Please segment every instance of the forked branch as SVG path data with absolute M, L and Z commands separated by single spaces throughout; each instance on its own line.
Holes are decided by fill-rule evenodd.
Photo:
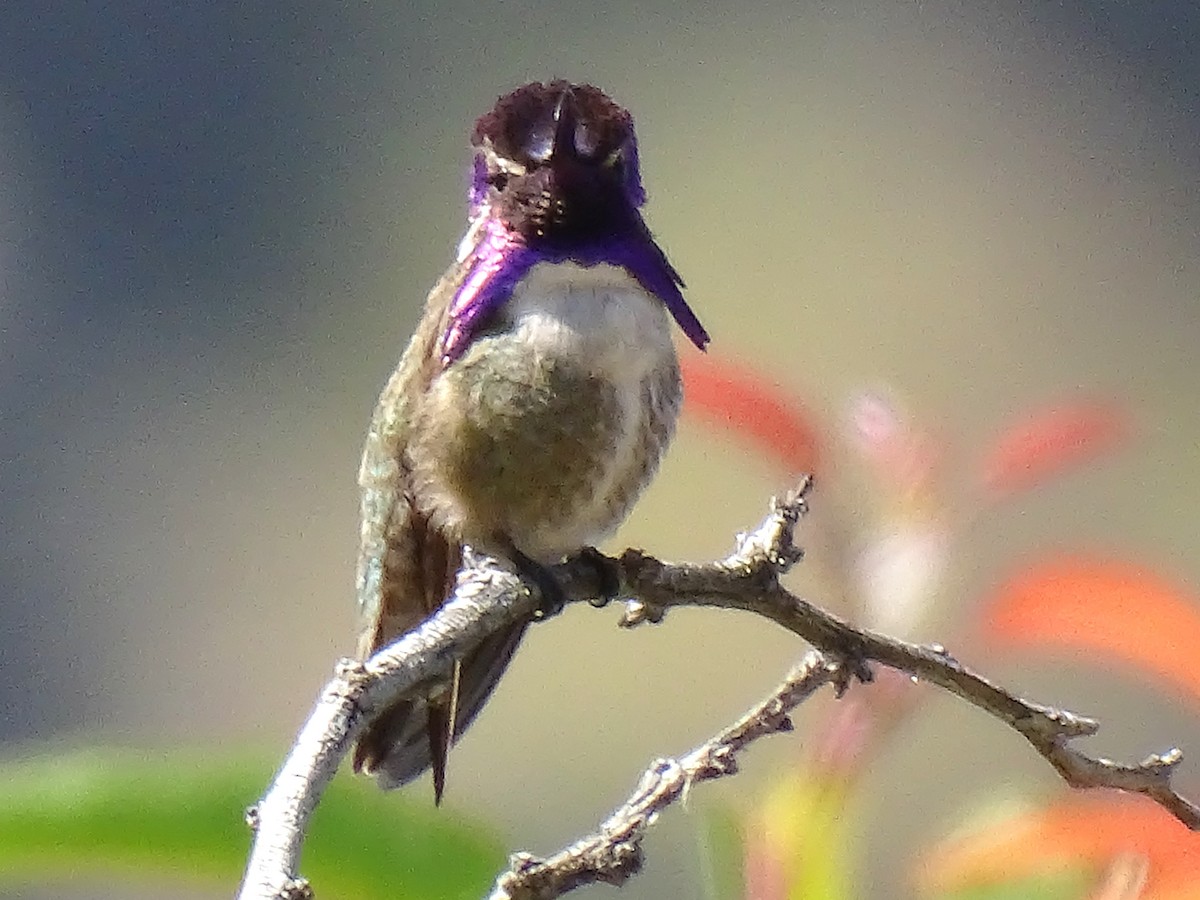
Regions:
M 817 648 L 765 701 L 718 735 L 676 760 L 658 760 L 647 770 L 634 794 L 602 824 L 599 831 L 545 860 L 517 853 L 509 870 L 498 878 L 490 900 L 549 900 L 587 882 L 620 882 L 639 869 L 642 838 L 656 814 L 683 795 L 692 784 L 733 773 L 737 753 L 754 739 L 791 728 L 787 713 L 827 682 L 843 690 L 855 679 L 870 680 L 870 662 L 880 663 L 946 689 L 1015 729 L 1073 786 L 1111 788 L 1148 795 L 1192 829 L 1200 829 L 1200 808 L 1175 790 L 1170 780 L 1183 755 L 1175 748 L 1130 765 L 1092 757 L 1070 746 L 1072 739 L 1097 732 L 1096 720 L 1025 700 L 966 668 L 939 646 L 918 646 L 854 627 L 785 590 L 779 577 L 801 557 L 793 537 L 810 483 L 806 480 L 796 492 L 773 502 L 770 514 L 754 532 L 743 536 L 731 557 L 708 564 L 668 564 L 631 549 L 618 558 L 596 557 L 570 561 L 554 569 L 569 601 L 593 600 L 614 577 L 630 600 L 622 622 L 626 627 L 661 619 L 669 607 L 712 606 L 754 612 L 782 625 Z M 448 670 L 450 664 L 492 633 L 533 615 L 538 603 L 514 576 L 485 560 L 476 560 L 462 570 L 454 597 L 423 625 L 363 663 L 343 660 L 267 794 L 249 816 L 257 831 L 240 898 L 249 899 L 312 897 L 312 889 L 296 872 L 309 817 L 349 747 L 372 716 L 401 697 L 425 690 Z M 608 574 L 597 571 L 597 559 L 612 569 Z

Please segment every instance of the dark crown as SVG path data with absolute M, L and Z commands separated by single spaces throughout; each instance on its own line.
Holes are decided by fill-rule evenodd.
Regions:
M 627 146 L 633 140 L 633 122 L 629 113 L 595 86 L 571 84 L 563 79 L 546 83 L 535 82 L 523 86 L 500 98 L 492 110 L 477 120 L 472 136 L 472 144 L 478 148 L 487 142 L 498 156 L 530 168 L 545 163 L 552 151 L 568 150 L 585 162 L 602 163 Z

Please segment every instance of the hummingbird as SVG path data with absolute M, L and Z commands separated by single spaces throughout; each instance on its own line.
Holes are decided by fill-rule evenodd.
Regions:
M 675 429 L 683 393 L 670 320 L 702 351 L 710 338 L 684 298 L 682 280 L 650 233 L 640 213 L 645 199 L 631 114 L 594 86 L 555 80 L 527 84 L 502 97 L 473 126 L 467 229 L 453 263 L 428 295 L 421 320 L 376 406 L 360 464 L 361 528 L 356 587 L 362 626 L 358 649 L 364 659 L 435 613 L 452 592 L 465 545 L 511 563 L 520 574 L 534 574 L 599 540 L 618 527 L 654 474 Z M 511 659 L 529 622 L 520 622 L 482 642 L 422 696 L 401 700 L 372 720 L 354 750 L 354 771 L 373 775 L 385 790 L 403 785 L 432 767 L 436 803 L 444 792 L 447 751 L 474 719 Z

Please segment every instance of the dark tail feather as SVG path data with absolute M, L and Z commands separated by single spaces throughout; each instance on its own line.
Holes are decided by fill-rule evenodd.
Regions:
M 444 788 L 446 758 L 450 745 L 456 741 L 472 722 L 488 698 L 510 661 L 528 624 L 519 623 L 488 638 L 462 663 L 455 704 L 446 696 L 430 704 L 423 698 L 403 701 L 386 710 L 373 721 L 360 739 L 354 753 L 354 771 L 376 775 L 380 787 L 387 789 L 397 788 L 415 779 L 427 768 L 433 768 L 435 799 L 440 801 Z M 454 709 L 454 728 L 450 728 L 451 705 Z
M 435 805 L 440 805 L 444 791 L 447 759 L 452 738 L 451 731 L 451 707 L 441 702 L 428 704 L 426 731 L 430 753 L 430 760 L 435 796 Z

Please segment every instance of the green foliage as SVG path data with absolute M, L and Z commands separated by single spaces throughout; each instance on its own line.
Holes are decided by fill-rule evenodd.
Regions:
M 741 818 L 738 812 L 727 804 L 709 804 L 704 809 L 699 821 L 700 827 L 701 859 L 703 866 L 705 893 L 708 900 L 737 900 L 744 895 L 745 875 L 743 862 L 745 853 Z
M 205 886 L 232 893 L 241 879 L 252 835 L 243 820 L 244 810 L 265 790 L 276 762 L 261 757 L 175 752 L 88 751 L 56 756 L 41 756 L 0 765 L 0 883 L 39 883 L 50 881 L 127 882 Z M 366 900 L 373 898 L 464 898 L 481 896 L 505 859 L 499 841 L 482 828 L 433 807 L 432 798 L 389 795 L 347 776 L 336 779 L 317 810 L 305 849 L 301 874 L 311 879 L 325 895 Z

